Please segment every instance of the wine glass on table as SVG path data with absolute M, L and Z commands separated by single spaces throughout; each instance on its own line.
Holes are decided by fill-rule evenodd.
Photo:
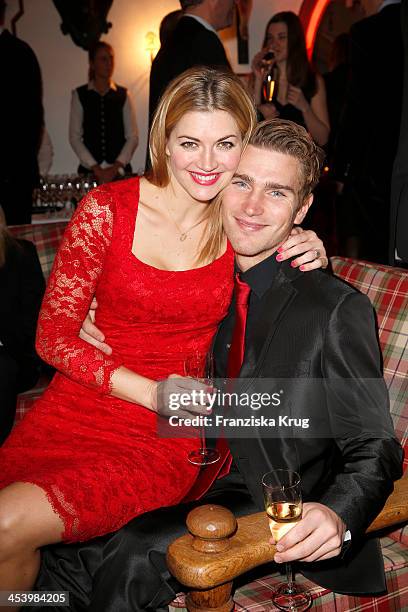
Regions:
M 185 359 L 184 364 L 184 375 L 197 379 L 198 381 L 212 387 L 214 380 L 214 360 L 212 351 L 205 355 L 199 353 L 195 353 Z M 206 446 L 205 427 L 201 422 L 200 429 L 200 447 L 192 451 L 188 454 L 188 461 L 194 465 L 205 466 L 216 463 L 220 458 L 220 454 L 218 450 L 214 448 L 209 448 Z
M 264 474 L 262 481 L 265 507 L 269 520 L 270 529 L 276 543 L 301 519 L 302 510 L 301 482 L 298 473 L 287 469 L 278 469 Z M 311 596 L 303 590 L 295 583 L 291 563 L 286 563 L 286 582 L 279 585 L 273 594 L 272 599 L 273 604 L 280 610 L 300 611 L 309 609 L 311 602 Z

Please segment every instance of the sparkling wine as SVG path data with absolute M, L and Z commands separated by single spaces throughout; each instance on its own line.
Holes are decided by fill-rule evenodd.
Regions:
M 290 531 L 300 519 L 302 514 L 302 508 L 301 504 L 285 502 L 274 502 L 266 508 L 267 513 L 269 520 L 269 527 L 275 542 L 278 542 L 284 535 Z
M 273 502 L 267 509 L 268 517 L 278 523 L 282 523 L 297 522 L 301 517 L 302 512 L 302 508 L 300 504 L 295 503 L 283 502 Z
M 268 74 L 264 82 L 263 88 L 263 92 L 264 100 L 267 102 L 272 102 L 274 95 L 276 85 L 276 81 L 273 79 L 272 75 Z

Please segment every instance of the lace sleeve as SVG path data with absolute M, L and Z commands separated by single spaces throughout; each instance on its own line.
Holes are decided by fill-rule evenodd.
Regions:
M 86 316 L 99 279 L 103 271 L 104 261 L 112 236 L 114 207 L 109 188 L 104 187 L 93 190 L 83 199 L 65 233 L 54 263 L 40 313 L 37 331 L 36 347 L 39 354 L 45 361 L 70 378 L 89 387 L 98 388 L 105 393 L 109 393 L 111 389 L 110 383 L 111 375 L 122 363 L 117 357 L 108 356 L 78 337 L 83 321 Z

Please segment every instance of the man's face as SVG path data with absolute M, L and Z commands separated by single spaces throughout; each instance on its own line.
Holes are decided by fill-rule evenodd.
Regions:
M 309 195 L 300 207 L 299 194 L 302 178 L 300 162 L 290 155 L 262 149 L 249 145 L 244 152 L 236 172 L 230 184 L 223 192 L 222 217 L 224 229 L 236 253 L 239 266 L 243 270 L 249 269 L 272 254 L 288 236 L 294 223 L 301 223 L 314 197 Z
M 210 0 L 211 16 L 211 23 L 217 31 L 231 26 L 233 21 L 234 0 Z

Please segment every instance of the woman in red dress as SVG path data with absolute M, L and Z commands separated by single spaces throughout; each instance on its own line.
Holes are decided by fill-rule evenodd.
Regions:
M 53 268 L 39 320 L 37 346 L 40 355 L 59 370 L 48 388 L 0 450 L 0 589 L 30 589 L 38 572 L 41 546 L 61 541 L 70 542 L 84 540 L 114 531 L 140 513 L 181 502 L 197 477 L 197 468 L 188 462 L 187 453 L 198 446 L 198 439 L 171 439 L 157 436 L 158 388 L 162 391 L 170 374 L 184 375 L 184 362 L 190 355 L 207 353 L 219 322 L 226 314 L 232 291 L 233 253 L 209 204 L 230 181 L 256 117 L 251 100 L 235 76 L 208 69 L 192 69 L 171 83 L 158 108 L 151 132 L 152 173 L 148 176 L 97 187 L 83 200 L 65 234 Z M 97 322 L 113 349 L 110 357 L 78 337 L 94 294 L 98 300 Z M 313 261 L 316 248 L 323 248 L 311 233 L 307 242 L 289 249 L 288 257 L 312 248 L 298 263 L 311 262 L 305 268 L 319 267 L 321 262 Z M 188 385 L 192 381 L 182 378 L 179 385 Z M 294 237 L 290 245 L 305 239 Z

